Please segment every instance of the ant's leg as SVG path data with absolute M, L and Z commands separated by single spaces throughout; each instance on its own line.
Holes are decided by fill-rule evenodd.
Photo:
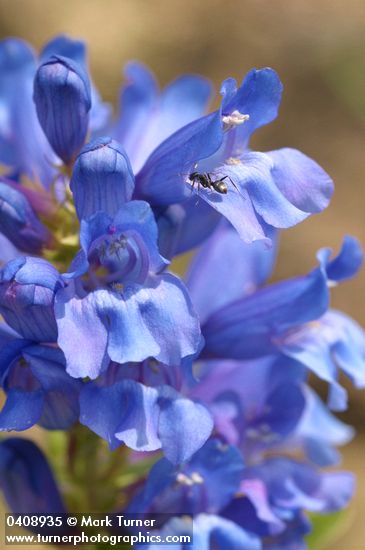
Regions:
M 214 186 L 215 180 L 214 183 L 211 176 L 208 172 L 206 175 L 206 177 L 209 183 L 209 187 L 208 187 L 210 191 L 214 190 Z
M 198 191 L 197 196 L 197 200 L 195 204 L 195 206 L 197 206 L 199 202 L 200 193 L 199 195 L 201 184 L 199 179 L 197 187 Z
M 228 178 L 231 183 L 241 195 L 241 191 L 238 187 L 232 180 L 228 175 L 226 176 L 225 176 L 220 180 L 222 181 Z
M 191 194 L 192 194 L 195 187 L 195 181 L 193 178 L 191 185 Z

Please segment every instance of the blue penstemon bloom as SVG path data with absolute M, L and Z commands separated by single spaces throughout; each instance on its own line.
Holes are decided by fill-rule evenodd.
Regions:
M 359 242 L 348 236 L 335 259 L 327 248 L 318 252 L 318 265 L 307 275 L 267 285 L 276 256 L 279 229 L 288 228 L 327 207 L 334 188 L 331 179 L 317 163 L 297 150 L 286 148 L 264 153 L 249 149 L 252 132 L 277 118 L 283 85 L 273 69 L 252 69 L 238 87 L 232 78 L 222 83 L 220 108 L 207 114 L 212 88 L 208 80 L 192 75 L 181 76 L 160 92 L 152 73 L 138 62 L 126 67 L 127 81 L 120 94 L 120 112 L 113 121 L 109 106 L 102 102 L 89 76 L 84 43 L 61 36 L 48 43 L 38 58 L 24 41 L 11 38 L 0 43 L 0 145 L 0 162 L 6 166 L 0 185 L 0 228 L 2 236 L 0 287 L 0 371 L 5 400 L 0 416 L 0 431 L 23 431 L 36 424 L 52 432 L 57 444 L 50 458 L 71 491 L 73 512 L 91 483 L 99 510 L 177 515 L 161 527 L 161 534 L 189 532 L 194 521 L 194 549 L 227 548 L 301 548 L 311 527 L 305 512 L 324 513 L 345 508 L 353 492 L 353 476 L 346 472 L 320 471 L 340 461 L 336 448 L 352 438 L 352 429 L 336 419 L 307 383 L 310 370 L 329 384 L 329 406 L 336 410 L 346 409 L 346 393 L 338 379 L 341 370 L 360 388 L 365 384 L 365 333 L 350 317 L 329 307 L 331 287 L 355 275 L 363 262 Z M 0 442 L 0 484 L 11 511 L 47 513 L 66 509 L 45 457 L 32 443 L 13 437 Z M 184 281 L 171 271 L 173 257 L 200 245 Z M 92 476 L 79 480 L 87 459 Z
M 221 91 L 223 98 L 220 109 L 193 122 L 179 130 L 160 144 L 149 156 L 136 176 L 136 196 L 147 199 L 154 207 L 165 207 L 186 201 L 184 209 L 189 211 L 195 205 L 196 197 L 187 201 L 193 190 L 211 207 L 227 218 L 246 242 L 267 238 L 267 224 L 279 228 L 291 227 L 313 213 L 321 211 L 327 206 L 333 190 L 330 178 L 315 162 L 296 150 L 284 149 L 265 154 L 252 152 L 248 148 L 250 136 L 258 128 L 272 121 L 276 117 L 281 99 L 282 85 L 275 71 L 268 69 L 254 70 L 248 73 L 238 89 L 232 78 L 224 82 Z M 214 180 L 227 176 L 227 194 L 222 196 L 218 193 L 192 185 L 190 174 L 194 172 L 209 172 Z M 128 93 L 138 95 L 140 79 L 136 79 L 135 87 L 130 86 Z M 145 103 L 138 108 L 147 108 Z
M 236 266 L 247 279 L 246 286 L 237 287 L 237 283 L 227 277 L 226 299 L 218 298 L 216 305 L 210 291 L 209 278 L 215 278 L 227 268 L 221 265 L 217 250 L 225 254 L 229 266 L 231 258 L 236 258 L 242 245 L 232 229 L 223 224 L 203 247 L 216 249 L 208 258 L 203 249 L 195 258 L 188 279 L 188 287 L 193 298 L 198 293 L 200 319 L 205 340 L 204 357 L 213 358 L 251 359 L 275 354 L 288 357 L 312 370 L 316 374 L 330 384 L 329 401 L 331 408 L 342 411 L 346 406 L 346 393 L 338 381 L 338 370 L 342 369 L 358 387 L 365 387 L 365 340 L 363 331 L 355 322 L 345 315 L 329 308 L 330 288 L 354 275 L 362 265 L 363 255 L 358 241 L 350 236 L 345 238 L 339 255 L 331 261 L 329 248 L 318 251 L 319 266 L 306 275 L 259 288 L 270 272 L 270 254 L 263 248 L 251 251 L 247 263 L 256 262 L 259 267 L 257 273 L 246 263 L 241 269 L 236 259 Z M 206 297 L 204 288 L 208 289 Z M 261 254 L 263 258 L 256 257 Z

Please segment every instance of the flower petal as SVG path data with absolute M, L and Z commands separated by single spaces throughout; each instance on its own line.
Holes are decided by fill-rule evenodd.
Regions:
M 230 114 L 236 110 L 243 114 L 248 114 L 250 118 L 234 130 L 238 135 L 236 139 L 242 148 L 246 146 L 251 135 L 258 128 L 273 121 L 277 116 L 283 88 L 282 84 L 276 72 L 268 67 L 263 69 L 253 69 L 247 73 L 240 87 L 236 89 L 234 81 L 224 83 L 223 85 L 226 95 L 224 99 L 222 109 L 224 114 Z
M 63 354 L 58 348 L 54 348 L 43 346 L 33 346 L 26 348 L 23 352 L 23 356 L 29 365 L 34 376 L 40 384 L 44 393 L 44 407 L 38 424 L 47 429 L 68 429 L 78 420 L 79 414 L 79 392 L 81 388 L 81 381 L 76 380 L 68 375 L 65 370 L 65 360 Z
M 265 240 L 267 245 L 270 245 L 270 241 L 267 237 L 265 229 L 267 224 L 262 223 L 257 214 L 248 191 L 229 184 L 227 190 L 227 194 L 223 195 L 211 190 L 195 186 L 193 190 L 198 197 L 198 201 L 202 199 L 229 221 L 236 230 L 243 241 L 247 243 L 251 243 L 257 240 Z M 224 170 L 224 176 L 231 176 L 232 168 L 230 167 Z M 218 174 L 213 173 L 213 178 L 216 179 L 223 177 L 223 171 Z M 191 188 L 192 184 L 185 184 Z
M 4 494 L 8 506 L 12 513 L 33 514 L 53 514 L 66 513 L 65 507 L 62 501 L 59 490 L 55 482 L 53 475 L 44 455 L 32 441 L 17 438 L 9 438 L 0 442 L 0 486 Z
M 347 405 L 347 393 L 338 382 L 338 367 L 342 368 L 357 387 L 365 387 L 365 332 L 351 319 L 336 311 L 330 310 L 315 323 L 306 325 L 293 330 L 278 343 L 279 349 L 286 355 L 298 361 L 314 372 L 318 376 L 330 384 L 330 406 L 335 410 L 344 410 Z
M 210 440 L 191 457 L 190 461 L 178 467 L 173 465 L 165 458 L 158 461 L 151 469 L 143 490 L 132 501 L 128 507 L 129 512 L 175 513 L 196 514 L 202 512 L 213 513 L 218 511 L 228 503 L 239 488 L 240 481 L 244 467 L 241 454 L 236 447 L 223 444 L 217 439 Z
M 11 241 L 5 237 L 5 235 L 0 234 L 0 265 L 4 265 L 10 261 L 22 255 L 21 251 L 18 251 Z
M 194 546 L 198 543 L 196 547 L 200 550 L 209 550 L 212 544 L 216 545 L 217 550 L 225 550 L 228 548 L 231 550 L 260 550 L 261 543 L 258 537 L 251 533 L 242 529 L 237 524 L 226 519 L 218 516 L 201 514 L 197 516 L 194 522 Z
M 45 226 L 41 223 L 33 211 L 25 195 L 19 191 L 0 180 L 0 230 L 17 248 L 26 252 L 35 254 L 40 253 L 43 246 L 50 243 L 51 238 L 49 233 Z
M 329 295 L 326 278 L 319 268 L 304 277 L 299 277 L 271 285 L 253 294 L 226 306 L 212 315 L 205 324 L 202 330 L 206 346 L 203 352 L 204 356 L 232 358 L 252 358 L 265 355 L 274 354 L 277 349 L 276 337 L 280 339 L 280 333 L 288 328 L 319 318 L 326 310 L 329 302 Z
M 299 209 L 305 212 L 315 213 L 320 212 L 327 207 L 332 196 L 334 187 L 331 179 L 328 175 L 316 162 L 296 149 L 284 148 L 266 153 L 273 160 L 273 165 L 272 174 L 276 185 L 286 198 Z
M 157 434 L 158 411 L 157 402 L 157 391 L 153 388 L 149 388 L 130 380 L 126 380 L 107 387 L 99 387 L 94 384 L 87 384 L 80 393 L 80 422 L 89 428 L 107 441 L 112 449 L 118 447 L 122 442 L 133 449 L 143 451 L 154 451 L 162 446 Z
M 22 431 L 28 429 L 38 422 L 41 416 L 44 404 L 44 392 L 41 390 L 29 391 L 25 391 L 14 389 L 10 389 L 7 395 L 7 399 L 3 408 L 0 413 L 0 431 L 13 431 L 11 430 Z
M 339 282 L 352 277 L 357 274 L 363 263 L 364 255 L 360 242 L 355 238 L 351 236 L 345 236 L 342 245 L 340 252 L 333 260 L 330 259 L 332 251 L 330 248 L 321 249 L 316 256 L 325 267 L 329 281 Z
M 222 122 L 220 111 L 216 111 L 211 114 L 196 120 L 185 126 L 164 141 L 150 156 L 136 178 L 136 185 L 135 198 L 147 200 L 153 206 L 165 206 L 185 200 L 190 194 L 184 182 L 196 162 L 210 156 L 219 149 L 223 138 Z
M 94 292 L 82 298 L 77 295 L 72 284 L 57 293 L 54 307 L 58 330 L 58 344 L 66 356 L 66 370 L 72 377 L 86 377 L 95 378 L 108 366 L 109 360 L 107 353 L 108 332 L 98 312 L 98 296 Z
M 65 35 L 58 35 L 47 43 L 42 50 L 40 55 L 40 59 L 43 64 L 46 61 L 53 55 L 58 55 L 72 59 L 75 62 L 84 67 L 85 72 L 87 72 L 86 46 L 84 42 L 72 39 Z M 90 129 L 93 131 L 98 131 L 106 127 L 111 115 L 111 106 L 101 100 L 99 93 L 91 81 L 91 96 L 90 123 Z
M 125 289 L 122 294 L 105 290 L 95 291 L 95 301 L 98 313 L 102 318 L 108 320 L 108 353 L 111 359 L 118 363 L 137 362 L 142 361 L 150 357 L 157 357 L 160 352 L 160 347 L 146 325 L 144 319 L 142 312 L 139 306 L 139 299 L 146 304 L 147 309 L 151 298 L 148 290 L 138 285 L 131 285 Z
M 28 257 L 19 257 L 6 265 L 0 273 L 0 311 L 4 318 L 10 326 L 25 338 L 40 342 L 51 342 L 57 340 L 57 327 L 54 316 L 53 307 L 55 294 L 63 285 L 62 279 L 56 269 L 48 262 L 42 258 Z
M 117 447 L 122 442 L 132 449 L 139 451 L 153 451 L 162 448 L 168 459 L 175 463 L 187 460 L 203 445 L 211 433 L 212 421 L 208 412 L 203 406 L 184 398 L 169 386 L 163 386 L 156 388 L 148 387 L 131 380 L 124 380 L 107 387 L 99 387 L 95 384 L 89 384 L 82 389 L 80 397 L 80 404 L 81 410 L 80 421 L 100 436 L 107 440 L 112 449 Z
M 304 448 L 310 460 L 320 466 L 326 466 L 338 463 L 340 459 L 339 455 L 334 447 L 348 443 L 354 435 L 353 428 L 345 424 L 331 414 L 313 390 L 305 388 L 306 402 L 306 407 L 301 421 L 294 436 L 294 444 L 298 441 L 304 443 Z
M 226 175 L 230 176 L 240 189 L 246 190 L 258 215 L 260 215 L 268 224 L 278 228 L 285 228 L 293 226 L 306 218 L 309 214 L 300 210 L 289 201 L 282 193 L 276 184 L 272 176 L 272 172 L 273 164 L 270 158 L 264 153 L 246 153 L 241 159 L 240 163 L 229 166 L 225 165 L 223 170 Z
M 67 164 L 73 161 L 84 143 L 88 129 L 89 113 L 91 106 L 91 92 L 89 79 L 83 67 L 69 58 L 58 55 L 54 55 L 49 58 L 38 68 L 34 82 L 34 100 L 39 121 L 48 140 L 56 154 Z
M 161 212 L 155 212 L 159 231 L 159 248 L 162 255 L 166 258 L 171 258 L 176 255 L 181 254 L 192 249 L 199 245 L 208 238 L 217 226 L 221 218 L 218 212 L 213 209 L 204 201 L 197 200 L 194 194 L 191 198 L 182 203 L 169 206 Z
M 271 273 L 276 255 L 276 246 L 268 247 L 261 240 L 248 245 L 243 242 L 233 227 L 222 220 L 220 224 L 211 236 L 201 247 L 190 265 L 187 277 L 187 286 L 195 307 L 202 323 L 213 313 L 229 303 L 251 293 L 264 283 Z
M 198 319 L 194 311 L 187 291 L 179 279 L 169 274 L 150 279 L 148 286 L 132 285 L 126 286 L 122 294 L 103 290 L 94 291 L 96 308 L 99 314 L 104 320 L 108 318 L 108 353 L 111 359 L 118 363 L 125 363 L 131 361 L 138 362 L 152 357 L 167 365 L 180 365 L 182 359 L 195 354 L 200 348 L 200 327 Z
M 113 217 L 123 204 L 131 199 L 134 187 L 134 179 L 129 160 L 125 152 L 117 142 L 109 138 L 98 138 L 89 143 L 83 148 L 74 165 L 70 186 L 73 193 L 76 210 L 79 219 L 86 219 L 98 212 L 102 211 Z
M 182 283 L 169 273 L 150 281 L 149 286 L 129 285 L 120 293 L 109 290 L 97 290 L 82 298 L 76 295 L 72 285 L 56 293 L 55 310 L 59 334 L 58 343 L 65 354 L 67 365 L 67 371 L 71 376 L 96 378 L 108 365 L 109 358 L 118 363 L 139 362 L 151 357 L 168 365 L 179 365 L 182 359 L 196 353 L 200 348 L 200 326 L 186 290 Z
M 22 40 L 14 38 L 9 38 L 0 42 L 0 70 L 1 74 L 0 95 L 0 107 L 1 111 L 0 124 L 0 162 L 10 167 L 16 173 L 23 173 L 32 179 L 39 179 L 45 187 L 49 187 L 55 172 L 52 165 L 56 158 L 46 138 L 38 121 L 35 107 L 32 96 L 33 92 L 33 81 L 36 68 L 36 63 L 34 53 L 27 43 Z
M 213 428 L 213 420 L 207 409 L 202 405 L 182 397 L 172 388 L 168 386 L 164 386 L 159 389 L 158 405 L 160 410 L 158 432 L 164 454 L 172 463 L 177 464 L 184 462 L 190 459 L 192 455 L 202 447 L 210 435 Z
M 171 83 L 159 94 L 156 83 L 153 76 L 145 66 L 140 63 L 133 62 L 126 65 L 125 73 L 128 81 L 126 86 L 122 89 L 120 101 L 121 114 L 114 129 L 113 134 L 123 145 L 131 159 L 135 172 L 139 171 L 147 158 L 158 145 L 180 128 L 193 121 L 204 113 L 211 91 L 211 87 L 208 81 L 198 76 L 192 75 L 182 76 Z
M 165 274 L 154 281 L 150 288 L 149 296 L 144 292 L 137 296 L 140 308 L 146 325 L 158 343 L 161 351 L 155 358 L 165 364 L 179 364 L 182 358 L 193 355 L 199 350 L 201 341 L 199 321 L 195 312 L 188 293 L 182 282 L 176 277 L 170 274 Z

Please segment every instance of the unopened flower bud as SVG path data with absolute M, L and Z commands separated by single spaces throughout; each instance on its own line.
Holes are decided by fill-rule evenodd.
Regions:
M 134 178 L 131 166 L 127 155 L 121 146 L 115 141 L 110 138 L 97 138 L 84 147 L 75 163 L 70 185 L 73 193 L 76 209 L 79 219 L 86 219 L 97 212 L 102 211 L 111 216 L 115 215 L 123 204 L 131 199 L 134 189 Z
M 50 234 L 36 216 L 24 194 L 2 181 L 0 181 L 0 232 L 4 234 L 17 248 L 25 252 L 32 253 L 39 253 L 44 245 L 48 244 L 51 238 Z
M 24 338 L 40 342 L 52 342 L 57 340 L 57 328 L 53 308 L 55 294 L 63 285 L 61 277 L 55 268 L 45 260 L 40 258 L 20 257 L 9 262 L 0 273 L 0 313 L 8 324 Z
M 91 101 L 90 82 L 82 67 L 69 58 L 54 55 L 39 67 L 35 77 L 34 86 L 34 99 L 40 123 L 52 147 L 58 156 L 67 164 L 73 160 L 83 145 L 87 134 Z

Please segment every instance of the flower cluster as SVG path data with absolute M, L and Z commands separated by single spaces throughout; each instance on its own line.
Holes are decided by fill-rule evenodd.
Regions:
M 250 150 L 251 133 L 276 118 L 283 88 L 273 69 L 251 70 L 238 87 L 232 78 L 222 82 L 220 108 L 206 115 L 212 92 L 210 82 L 198 76 L 182 76 L 160 91 L 151 73 L 139 63 L 129 63 L 120 97 L 120 114 L 112 119 L 110 106 L 103 103 L 89 76 L 84 44 L 61 35 L 48 43 L 38 57 L 21 39 L 7 39 L 0 44 L 0 162 L 4 167 L 0 182 L 1 271 L 0 276 L 0 380 L 6 396 L 0 415 L 0 431 L 24 431 L 35 425 L 69 434 L 68 459 L 72 462 L 77 431 L 83 425 L 82 440 L 106 441 L 110 449 L 105 456 L 131 474 L 117 510 L 176 515 L 164 525 L 163 532 L 181 533 L 191 529 L 186 514 L 194 521 L 194 550 L 305 548 L 304 536 L 311 530 L 305 511 L 324 513 L 345 508 L 353 493 L 354 481 L 351 473 L 320 469 L 338 463 L 337 447 L 352 439 L 352 429 L 335 418 L 330 411 L 346 409 L 347 393 L 340 381 L 341 370 L 358 387 L 365 387 L 365 333 L 351 318 L 330 308 L 330 288 L 355 275 L 363 260 L 358 240 L 347 236 L 337 257 L 332 258 L 330 249 L 319 250 L 318 263 L 308 274 L 268 285 L 275 262 L 279 232 L 326 208 L 333 192 L 332 180 L 317 163 L 297 150 L 287 148 L 263 153 Z M 46 458 L 31 441 L 13 436 L 0 442 L 0 484 L 11 511 L 54 513 L 67 509 Z M 171 271 L 174 257 L 197 248 L 184 281 Z M 307 384 L 310 371 L 328 384 L 328 408 Z M 144 462 L 147 451 L 154 465 L 135 478 L 132 474 Z

